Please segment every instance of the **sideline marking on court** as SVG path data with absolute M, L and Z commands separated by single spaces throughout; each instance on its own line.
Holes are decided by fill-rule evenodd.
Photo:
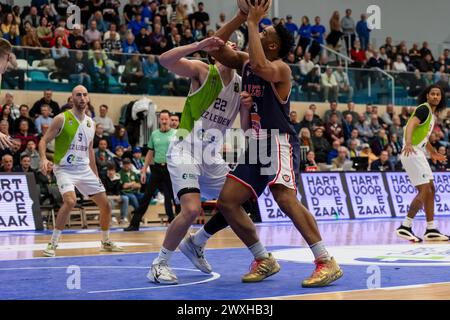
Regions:
M 399 286 L 385 287 L 373 289 L 361 289 L 351 290 L 337 291 L 303 294 L 292 295 L 280 296 L 266 297 L 251 299 L 245 299 L 248 300 L 264 300 L 268 299 L 277 300 L 293 298 L 307 297 L 323 295 L 328 295 L 345 293 L 368 292 L 395 290 L 410 289 L 421 288 L 430 286 L 435 285 L 443 285 L 450 284 L 450 282 L 437 282 L 435 283 L 428 283 L 412 285 Z

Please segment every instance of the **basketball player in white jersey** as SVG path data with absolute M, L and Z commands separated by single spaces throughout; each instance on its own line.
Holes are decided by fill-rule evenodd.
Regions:
M 89 196 L 100 209 L 100 225 L 102 232 L 101 251 L 119 252 L 124 250 L 111 241 L 109 235 L 109 225 L 111 217 L 111 207 L 106 195 L 104 187 L 98 175 L 93 147 L 93 140 L 95 133 L 95 122 L 85 114 L 89 99 L 88 93 L 85 87 L 77 86 L 72 90 L 73 108 L 57 115 L 52 122 L 48 130 L 39 143 L 39 150 L 41 161 L 41 171 L 46 173 L 49 162 L 46 156 L 46 145 L 55 138 L 54 172 L 56 177 L 59 190 L 63 198 L 63 205 L 58 213 L 55 226 L 51 240 L 43 254 L 48 257 L 53 257 L 63 230 L 66 224 L 68 216 L 77 203 L 75 187 L 85 196 Z
M 9 63 L 10 55 L 12 49 L 11 44 L 7 40 L 0 38 L 0 83 L 1 85 L 2 76 L 6 71 Z M 11 137 L 7 135 L 0 132 L 0 148 L 4 149 L 12 146 L 12 142 Z
M 220 154 L 221 149 L 226 130 L 230 129 L 239 111 L 241 118 L 241 125 L 244 130 L 248 129 L 250 125 L 249 110 L 253 101 L 248 93 L 241 93 L 241 77 L 233 70 L 218 63 L 209 65 L 201 61 L 195 60 L 189 60 L 185 58 L 194 52 L 216 50 L 224 44 L 222 40 L 215 38 L 209 38 L 200 42 L 175 48 L 163 54 L 160 58 L 160 64 L 175 74 L 191 78 L 191 89 L 186 101 L 177 135 L 181 141 L 172 142 L 168 152 L 168 167 L 172 181 L 174 194 L 181 205 L 181 212 L 171 223 L 167 231 L 162 247 L 158 256 L 153 262 L 147 277 L 153 282 L 164 284 L 178 284 L 177 276 L 169 266 L 169 262 L 172 255 L 201 211 L 201 196 L 208 199 L 217 199 L 230 169 Z M 182 242 L 179 249 L 201 270 L 206 273 L 211 273 L 211 267 L 203 257 L 203 249 L 197 252 L 191 244 L 191 236 Z M 219 219 L 218 223 L 227 225 L 221 214 L 217 214 L 211 219 Z

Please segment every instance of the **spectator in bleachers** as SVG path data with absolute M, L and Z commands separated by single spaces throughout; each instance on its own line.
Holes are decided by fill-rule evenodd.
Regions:
M 358 118 L 358 121 L 355 125 L 355 129 L 357 129 L 361 138 L 363 142 L 367 143 L 372 137 L 373 139 L 374 134 L 370 126 L 366 121 L 366 118 L 364 114 L 360 114 Z
M 146 59 L 144 60 L 142 66 L 146 85 L 152 85 L 155 87 L 156 93 L 160 93 L 162 89 L 163 81 L 159 77 L 159 65 L 156 61 L 156 59 L 154 55 L 148 55 Z
M 130 54 L 139 53 L 138 47 L 137 46 L 135 42 L 135 38 L 133 34 L 129 33 L 126 38 L 126 41 L 123 41 L 122 44 L 122 52 L 126 54 Z
M 314 131 L 314 135 L 312 138 L 312 142 L 314 146 L 315 151 L 316 159 L 318 163 L 326 163 L 327 161 L 327 156 L 330 149 L 330 145 L 328 141 L 324 137 L 324 131 L 325 131 L 323 127 L 317 127 Z
M 320 45 L 324 45 L 324 40 L 326 36 L 326 28 L 321 23 L 321 19 L 318 15 L 315 18 L 315 23 L 311 28 L 311 35 L 312 41 L 311 46 L 309 50 L 311 52 L 311 56 L 313 60 L 314 60 L 317 55 L 322 52 L 322 49 Z
M 379 158 L 371 163 L 370 167 L 370 171 L 379 172 L 394 171 L 394 167 L 392 163 L 392 162 L 389 161 L 389 155 L 388 151 L 382 151 Z
M 201 22 L 203 24 L 204 28 L 203 32 L 206 34 L 206 29 L 210 24 L 210 19 L 209 15 L 204 9 L 204 4 L 203 2 L 199 2 L 198 5 L 198 11 L 194 12 L 192 18 L 192 25 L 194 28 L 197 22 Z
M 116 203 L 120 203 L 121 206 L 120 213 L 121 222 L 127 223 L 128 221 L 127 217 L 128 213 L 129 199 L 127 196 L 122 194 L 122 185 L 120 175 L 117 173 L 115 165 L 112 163 L 108 163 L 106 173 L 106 175 L 100 177 L 105 187 L 106 192 L 109 199 L 112 207 L 116 207 Z M 112 217 L 113 223 L 117 223 L 116 217 Z
M 182 47 L 183 46 L 191 44 L 195 42 L 195 40 L 192 34 L 192 30 L 190 29 L 185 29 L 180 43 Z
M 8 33 L 4 33 L 3 36 L 3 38 L 7 40 L 14 46 L 20 46 L 21 44 L 21 38 L 19 32 L 19 28 L 17 25 L 13 24 L 12 24 L 9 29 Z
M 419 70 L 417 68 L 414 73 L 414 77 L 411 80 L 406 88 L 408 92 L 408 96 L 416 98 L 421 92 L 423 92 L 427 85 Z
M 365 143 L 364 143 L 361 148 L 361 150 L 359 156 L 362 157 L 367 157 L 368 159 L 369 169 L 372 163 L 372 162 L 378 159 L 377 157 L 372 151 L 369 144 Z
M 353 128 L 348 139 L 345 144 L 346 146 L 350 147 L 350 145 L 352 141 L 356 141 L 356 147 L 359 148 L 363 143 L 363 142 L 359 135 L 359 131 L 357 129 Z
M 81 85 L 85 86 L 90 91 L 92 81 L 90 76 L 88 73 L 88 62 L 83 51 L 77 50 L 74 57 L 70 61 L 68 65 L 68 69 L 69 77 L 70 82 L 75 85 Z
M 403 135 L 404 129 L 401 125 L 401 121 L 399 116 L 397 115 L 393 115 L 392 120 L 392 125 L 390 125 L 389 130 L 389 135 L 391 136 L 395 134 L 395 135 L 399 137 L 400 140 L 403 140 Z
M 321 90 L 320 77 L 320 71 L 318 67 L 314 67 L 306 76 L 304 80 L 303 81 L 302 90 L 306 95 L 307 101 L 311 101 L 313 93 L 320 97 Z
M 50 26 L 55 26 L 57 21 L 58 17 L 50 5 L 45 5 L 43 11 L 41 15 L 41 17 L 46 17 L 48 22 L 52 25 Z
M 21 10 L 22 10 L 20 6 L 16 5 L 12 7 L 12 12 L 14 19 L 14 21 L 17 26 L 21 26 L 22 25 Z
M 84 36 L 85 39 L 87 44 L 89 45 L 96 40 L 101 41 L 102 37 L 102 36 L 101 32 L 97 30 L 97 24 L 95 20 L 92 20 L 89 25 L 91 27 L 85 31 Z
M 360 147 L 359 142 L 361 140 L 355 139 L 351 139 L 347 142 L 349 154 L 349 158 L 352 159 L 358 157 L 359 157 L 359 152 L 360 154 L 359 147 Z
M 14 126 L 14 120 L 11 115 L 11 106 L 9 105 L 3 105 L 0 112 L 0 121 L 5 122 L 7 123 L 8 127 L 8 131 L 9 133 L 9 128 L 13 128 Z
M 439 140 L 439 138 L 436 132 L 434 131 L 430 134 L 429 142 L 434 149 L 438 150 L 441 145 L 442 147 L 442 145 Z
M 195 40 L 195 41 L 199 41 L 203 40 L 206 36 L 206 33 L 203 23 L 199 21 L 197 21 L 193 30 L 193 36 Z
M 40 166 L 40 157 L 39 153 L 36 149 L 37 145 L 35 141 L 30 139 L 27 143 L 26 148 L 21 154 L 21 159 L 24 155 L 29 157 L 29 165 L 32 170 L 35 171 L 39 170 Z
M 131 158 L 133 170 L 136 172 L 140 173 L 142 168 L 144 167 L 144 160 L 142 157 L 142 149 L 139 147 L 134 147 L 132 150 L 132 158 Z
M 36 7 L 32 6 L 28 15 L 23 19 L 23 23 L 30 22 L 33 27 L 33 28 L 37 28 L 39 25 L 39 19 L 38 12 Z
M 141 185 L 139 176 L 131 170 L 132 168 L 131 160 L 128 158 L 123 159 L 123 165 L 122 170 L 119 171 L 120 179 L 122 186 L 122 194 L 128 197 L 130 203 L 136 210 L 139 206 L 139 204 L 144 194 L 140 193 Z
M 449 99 L 450 97 L 450 91 L 449 78 L 447 74 L 443 73 L 442 75 L 441 73 L 440 80 L 435 84 L 441 87 L 444 93 L 446 99 Z
M 10 136 L 9 128 L 9 124 L 7 120 L 0 120 L 0 132 L 5 135 Z
M 21 141 L 18 139 L 12 139 L 12 146 L 8 148 L 2 149 L 0 149 L 0 158 L 7 154 L 13 157 L 13 165 L 15 166 L 20 164 L 20 154 Z
M 11 155 L 7 154 L 6 154 L 2 156 L 2 162 L 0 170 L 0 172 L 10 173 L 13 172 L 13 158 Z
M 116 127 L 115 134 L 111 136 L 111 149 L 116 151 L 116 147 L 119 145 L 123 147 L 124 148 L 124 152 L 130 152 L 132 147 L 131 146 L 128 141 L 127 133 L 125 129 L 122 125 L 120 125 Z
M 97 125 L 100 124 L 102 125 L 102 135 L 107 136 L 113 135 L 115 131 L 115 127 L 113 122 L 111 118 L 107 116 L 108 110 L 109 109 L 107 105 L 103 104 L 99 106 L 99 112 L 100 110 L 99 116 L 94 117 L 94 121 L 95 121 Z
M 309 129 L 307 128 L 301 128 L 301 129 L 298 135 L 299 136 L 300 144 L 301 147 L 307 147 L 307 150 L 310 151 L 314 151 L 314 145 L 311 137 L 311 133 Z
M 41 106 L 45 104 L 49 106 L 50 106 L 51 112 L 50 111 L 50 116 L 54 117 L 60 113 L 60 108 L 58 103 L 52 99 L 53 95 L 53 91 L 50 89 L 46 89 L 43 93 L 43 98 L 42 98 L 34 103 L 29 113 L 30 117 L 34 118 L 40 115 L 41 107 Z
M 333 113 L 337 114 L 338 118 L 338 123 L 341 123 L 343 119 L 342 111 L 338 110 L 338 104 L 336 100 L 332 100 L 329 105 L 330 107 L 324 114 L 323 120 L 325 124 L 326 123 L 330 122 L 331 116 Z
M 352 163 L 353 162 L 349 160 L 349 152 L 347 148 L 341 145 L 338 149 L 338 155 L 332 161 L 331 166 L 331 170 L 334 171 L 341 171 L 346 169 L 347 168 L 351 167 Z
M 316 162 L 316 156 L 314 152 L 315 151 L 308 151 L 308 152 L 306 155 L 306 160 L 300 162 L 300 171 L 305 172 L 314 172 L 319 171 L 319 167 Z
M 124 150 L 123 146 L 119 145 L 117 145 L 114 150 L 114 158 L 113 156 L 114 163 L 118 172 L 122 169 L 123 165 L 123 160 L 122 158 L 124 154 Z
M 321 54 L 319 58 L 318 64 L 317 64 L 320 68 L 320 74 L 322 74 L 326 72 L 326 70 L 329 66 L 329 60 L 327 55 L 325 54 Z
M 219 15 L 219 20 L 216 24 L 216 30 L 218 30 L 222 27 L 227 23 L 226 18 L 226 17 L 225 13 L 221 12 Z
M 22 120 L 24 120 L 28 122 L 29 131 L 32 133 L 37 133 L 37 131 L 34 124 L 34 119 L 32 119 L 29 115 L 29 108 L 27 105 L 23 104 L 19 107 L 20 116 L 14 121 L 14 126 L 11 131 L 14 134 L 19 132 L 19 127 Z
M 342 120 L 342 125 L 343 131 L 344 141 L 346 141 L 349 139 L 350 139 L 353 129 L 354 131 L 353 121 L 353 117 L 349 112 L 344 118 L 343 122 Z
M 406 106 L 402 107 L 400 117 L 401 122 L 401 126 L 404 127 L 409 119 L 411 115 L 409 112 L 409 111 L 408 107 L 404 107 Z
M 310 73 L 315 66 L 313 62 L 312 60 L 311 62 L 311 54 L 308 52 L 307 51 L 304 55 L 303 59 L 300 62 L 300 71 L 302 76 L 305 77 Z
M 361 19 L 356 25 L 356 31 L 358 35 L 359 39 L 361 43 L 361 49 L 365 51 L 367 49 L 370 42 L 370 34 L 371 30 L 368 28 L 367 21 L 367 17 L 366 13 L 361 15 Z
M 352 14 L 352 10 L 350 9 L 346 9 L 346 13 L 345 17 L 342 18 L 341 23 L 343 35 L 343 38 L 345 42 L 348 54 L 349 54 L 351 50 L 353 47 L 356 36 L 355 32 L 356 30 L 356 25 L 354 20 L 351 16 Z
M 332 165 L 333 159 L 337 158 L 339 154 L 339 149 L 341 146 L 341 144 L 339 140 L 334 140 L 331 145 L 332 145 L 332 147 L 329 151 L 327 155 L 327 162 L 326 160 L 327 165 Z
M 22 38 L 22 45 L 28 47 L 40 48 L 43 46 L 42 45 L 39 40 L 36 33 L 36 29 L 32 27 L 31 23 L 29 22 L 28 22 L 24 24 L 25 35 Z M 39 49 L 28 49 L 27 52 L 29 57 L 29 61 L 38 60 L 39 60 L 44 56 L 44 52 L 43 52 Z
M 2 79 L 10 88 L 15 89 L 17 85 L 19 90 L 23 90 L 25 87 L 25 70 L 23 70 L 19 69 L 17 61 L 15 54 L 12 51 L 9 56 L 9 58 L 5 72 L 2 76 Z
M 129 3 L 126 4 L 123 10 L 123 17 L 125 21 L 126 24 L 128 24 L 132 21 L 135 16 L 139 11 L 139 7 L 137 3 L 137 0 L 130 0 Z
M 331 113 L 329 122 L 327 122 L 325 128 L 326 128 L 327 138 L 332 145 L 333 141 L 339 141 L 341 145 L 342 144 L 344 143 L 344 134 L 342 126 L 339 122 L 339 117 L 337 113 L 333 112 L 334 113 Z
M 372 140 L 370 145 L 373 152 L 377 157 L 381 155 L 382 150 L 389 144 L 389 140 L 385 129 L 381 128 L 376 136 Z
M 316 128 L 323 125 L 322 121 L 321 120 L 314 117 L 314 114 L 312 110 L 307 110 L 305 113 L 303 120 L 299 123 L 300 130 L 302 128 L 307 128 L 311 133 L 315 131 Z
M 286 23 L 284 24 L 285 28 L 289 31 L 294 41 L 295 40 L 299 29 L 297 25 L 293 20 L 293 19 L 292 15 L 287 15 L 286 18 Z
M 352 101 L 353 97 L 353 88 L 350 84 L 349 78 L 342 65 L 339 65 L 335 71 L 333 72 L 333 76 L 334 76 L 338 85 L 338 92 L 346 93 L 347 95 L 347 101 Z
M 339 88 L 336 79 L 333 74 L 333 70 L 329 67 L 325 70 L 327 71 L 321 75 L 321 87 L 323 91 L 323 96 L 326 102 L 333 101 L 337 101 L 338 99 Z
M 427 54 L 419 61 L 418 66 L 418 68 L 422 73 L 431 72 L 429 71 L 434 72 L 434 63 L 431 54 Z
M 142 93 L 146 92 L 146 89 L 142 80 L 143 80 L 144 76 L 142 63 L 138 54 L 133 54 L 131 58 L 127 60 L 124 71 L 122 75 L 122 82 L 126 84 L 125 91 L 131 93 L 131 84 L 137 84 L 137 90 L 133 93 Z
M 141 14 L 137 13 L 135 16 L 135 18 L 128 24 L 128 28 L 134 36 L 136 36 L 141 32 L 139 31 L 143 28 L 147 29 L 148 28 L 148 24 L 144 21 L 143 20 Z
M 402 141 L 403 138 L 396 133 L 392 133 L 391 135 L 390 133 L 390 141 L 389 145 L 392 149 L 392 155 L 398 157 L 400 156 L 403 148 Z
M 351 51 L 351 57 L 354 61 L 350 66 L 353 68 L 362 68 L 365 66 L 366 62 L 366 57 L 365 50 L 361 48 L 361 42 L 357 39 L 354 44 L 354 47 Z M 355 69 L 354 73 L 356 86 L 357 90 L 360 90 L 363 86 L 362 81 L 362 77 L 363 75 L 361 71 Z
M 72 28 L 71 32 L 68 37 L 68 40 L 70 48 L 75 49 L 79 49 L 84 48 L 86 47 L 86 43 L 83 33 L 81 25 L 77 24 L 75 24 Z M 81 46 L 79 45 L 82 48 L 77 48 L 76 43 L 77 40 L 81 40 L 82 42 Z
M 290 118 L 289 120 L 292 125 L 294 128 L 297 134 L 299 134 L 301 127 L 301 126 L 299 122 L 298 123 L 297 112 L 293 110 L 293 111 L 290 112 L 289 117 Z
M 102 12 L 98 10 L 99 11 L 95 11 L 95 12 L 91 17 L 88 22 L 88 25 L 91 25 L 91 22 L 94 21 L 96 22 L 96 28 L 99 32 L 103 34 L 104 33 L 107 31 L 107 28 L 103 18 Z
M 449 168 L 450 170 L 450 165 L 448 161 L 448 160 L 443 161 L 439 161 L 431 159 L 427 160 L 429 161 L 431 168 L 433 172 L 441 172 L 448 171 Z M 439 154 L 441 154 L 445 156 L 447 156 L 447 149 L 446 147 L 441 145 L 437 150 Z
M 377 114 L 372 113 L 370 117 L 369 123 L 369 127 L 372 132 L 373 132 L 374 136 L 378 135 L 379 132 L 383 127 Z
M 53 163 L 51 162 L 50 161 L 47 167 L 47 171 L 43 174 L 41 170 L 39 170 L 35 173 L 36 181 L 40 188 L 40 203 L 43 204 L 47 199 L 52 200 L 51 194 L 49 190 L 49 187 L 53 187 L 57 190 L 57 182 L 56 177 L 53 171 Z
M 109 163 L 114 163 L 113 157 L 111 155 L 108 151 L 108 141 L 105 139 L 101 139 L 98 143 L 98 147 L 96 152 L 95 153 L 95 159 L 96 163 L 99 173 L 100 177 L 105 177 L 107 173 L 107 167 Z
M 347 110 L 342 112 L 343 119 L 344 118 L 345 118 L 347 114 L 351 114 L 352 116 L 352 124 L 355 125 L 358 121 L 359 114 L 353 110 L 355 110 L 355 103 L 353 102 L 348 102 L 347 105 Z
M 2 107 L 9 106 L 11 110 L 11 116 L 13 120 L 17 119 L 20 116 L 19 105 L 17 105 L 14 101 L 14 95 L 11 93 L 13 92 L 6 91 L 4 101 Z M 11 129 L 13 126 L 13 124 L 11 124 Z
M 102 51 L 98 50 L 94 52 L 94 57 L 91 59 L 89 59 L 88 66 L 88 71 L 92 81 L 93 85 L 93 90 L 96 92 L 102 92 L 106 93 L 109 92 L 109 77 L 111 73 L 110 67 L 107 62 L 103 57 Z
M 343 34 L 341 31 L 341 22 L 340 15 L 339 11 L 334 11 L 330 19 L 330 32 L 327 37 L 326 41 L 329 46 L 333 49 L 339 51 L 340 47 L 339 42 Z
M 51 26 L 46 17 L 41 17 L 39 27 L 36 28 L 36 33 L 41 44 L 46 47 L 50 47 L 50 42 L 52 38 L 53 40 L 53 32 Z
M 434 82 L 436 83 L 440 81 L 441 77 L 441 75 L 446 74 L 446 67 L 445 65 L 441 65 L 437 70 L 434 75 Z
M 68 63 L 70 60 L 69 50 L 65 47 L 63 45 L 63 38 L 59 35 L 56 39 L 55 45 L 51 49 L 52 57 L 54 60 L 58 71 L 54 75 L 54 77 L 59 79 L 68 77 Z
M 20 120 L 19 125 L 18 131 L 14 136 L 14 138 L 22 140 L 21 141 L 21 147 L 19 151 L 22 152 L 26 149 L 29 140 L 30 141 L 34 141 L 36 145 L 37 143 L 37 136 L 29 131 L 29 124 L 27 120 L 23 119 L 24 120 Z
M 99 141 L 103 139 L 107 140 L 109 146 L 110 144 L 109 137 L 105 135 L 104 134 L 104 128 L 102 124 L 100 123 L 96 123 L 95 135 L 94 136 L 93 143 L 93 147 L 94 149 L 98 148 L 99 142 Z
M 153 51 L 152 50 L 149 33 L 147 29 L 143 27 L 144 28 L 141 28 L 140 32 L 136 37 L 135 42 L 139 52 L 143 54 L 148 54 Z
M 391 126 L 393 123 L 393 118 L 395 114 L 394 105 L 391 103 L 389 103 L 386 108 L 386 112 L 381 116 L 381 121 L 382 119 L 383 123 L 387 125 L 387 127 Z
M 57 44 L 57 40 L 60 36 L 62 39 L 62 46 L 63 46 L 68 49 L 70 48 L 69 37 L 70 34 L 69 34 L 65 28 L 61 27 L 57 27 L 55 30 L 53 39 L 52 40 L 51 39 L 49 44 L 51 48 Z
M 50 107 L 46 104 L 42 104 L 40 109 L 41 109 L 40 115 L 35 119 L 35 125 L 38 134 L 42 134 L 42 125 L 46 124 L 46 125 L 50 126 L 50 123 L 51 125 L 53 119 L 50 115 Z
M 301 47 L 303 52 L 306 54 L 306 50 L 311 43 L 312 35 L 311 33 L 312 27 L 310 23 L 309 17 L 303 15 L 302 20 L 302 24 L 301 24 L 298 32 L 299 36 L 298 47 Z
M 424 58 L 428 55 L 432 56 L 431 57 L 431 60 L 434 61 L 434 58 L 430 49 L 429 48 L 429 43 L 426 41 L 424 41 L 420 50 L 420 51 L 422 58 Z

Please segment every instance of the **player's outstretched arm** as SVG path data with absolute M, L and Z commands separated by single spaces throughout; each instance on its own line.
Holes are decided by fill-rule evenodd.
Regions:
M 222 64 L 230 68 L 235 69 L 241 70 L 244 64 L 248 59 L 248 54 L 244 52 L 240 51 L 234 51 L 231 47 L 227 46 L 223 46 L 218 50 L 209 52 L 214 58 Z M 215 36 L 221 39 L 226 43 L 234 32 L 245 22 L 247 18 L 245 14 L 239 10 L 235 17 L 227 23 L 216 32 Z
M 249 57 L 253 72 L 265 80 L 270 82 L 277 83 L 283 82 L 290 83 L 291 73 L 289 66 L 280 60 L 270 61 L 267 59 L 260 39 L 258 22 L 266 15 L 267 7 L 269 3 L 268 1 L 266 5 L 261 4 L 249 5 L 248 27 L 249 35 Z
M 45 134 L 41 139 L 39 143 L 40 165 L 42 173 L 45 174 L 47 173 L 47 167 L 49 162 L 46 156 L 47 144 L 56 138 L 62 127 L 64 122 L 64 114 L 59 114 L 61 115 L 56 116 L 49 127 L 49 128 Z
M 175 48 L 163 53 L 160 57 L 159 61 L 161 65 L 170 71 L 182 77 L 197 78 L 199 77 L 200 70 L 204 69 L 208 66 L 201 61 L 195 60 L 189 60 L 184 57 L 198 51 L 205 51 L 209 52 L 211 50 L 217 49 L 223 46 L 223 41 L 216 37 L 211 37 L 199 42 L 188 45 Z

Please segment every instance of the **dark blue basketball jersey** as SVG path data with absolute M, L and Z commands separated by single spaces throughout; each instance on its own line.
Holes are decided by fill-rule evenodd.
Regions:
M 282 101 L 278 94 L 274 85 L 258 76 L 252 71 L 250 63 L 248 61 L 244 66 L 243 70 L 242 81 L 243 91 L 250 93 L 253 99 L 253 105 L 251 109 L 251 118 L 253 133 L 258 138 L 265 138 L 270 135 L 270 131 L 275 129 L 279 131 L 279 133 L 287 133 L 296 137 L 296 132 L 289 119 L 290 107 L 290 98 L 286 101 Z

